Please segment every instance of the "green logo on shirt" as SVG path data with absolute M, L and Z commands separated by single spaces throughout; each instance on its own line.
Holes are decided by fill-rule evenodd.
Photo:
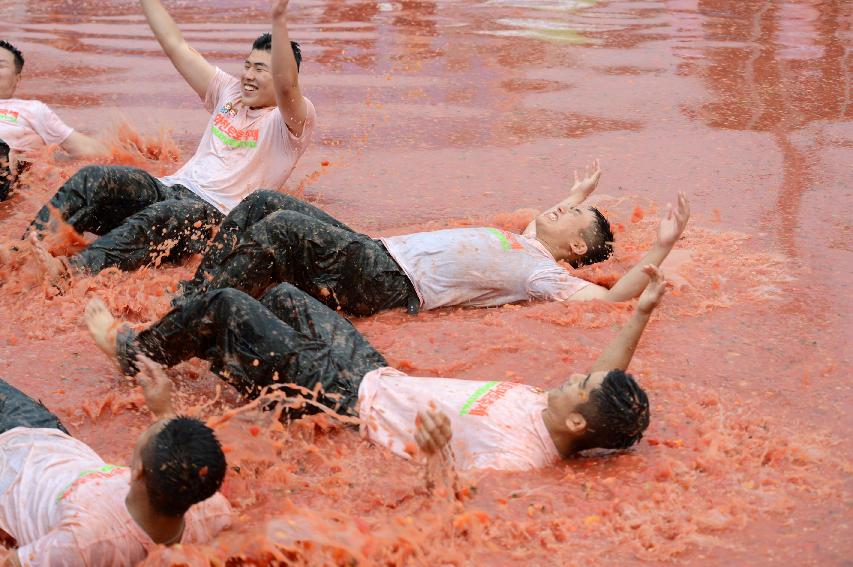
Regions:
M 88 470 L 82 471 L 75 480 L 71 482 L 67 488 L 57 497 L 56 502 L 59 502 L 66 498 L 74 489 L 87 479 L 94 478 L 109 478 L 129 467 L 111 465 L 107 464 L 98 469 Z
M 503 249 L 507 251 L 513 249 L 521 249 L 522 247 L 520 243 L 516 239 L 514 234 L 494 228 L 487 228 L 491 233 L 498 238 Z
M 19 114 L 14 111 L 4 109 L 0 109 L 0 120 L 7 122 L 13 123 L 17 123 Z

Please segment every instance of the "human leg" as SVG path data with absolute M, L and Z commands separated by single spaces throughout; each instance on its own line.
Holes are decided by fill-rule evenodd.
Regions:
M 52 413 L 41 403 L 27 396 L 21 391 L 0 379 L 0 434 L 16 427 L 41 428 L 55 428 L 68 433 L 57 416 Z
M 97 273 L 108 267 L 117 267 L 122 270 L 133 270 L 152 262 L 156 264 L 161 260 L 175 262 L 202 251 L 210 238 L 213 230 L 222 218 L 221 213 L 210 204 L 195 196 L 188 196 L 184 198 L 170 199 L 154 203 L 127 218 L 118 226 L 99 238 L 84 250 L 69 259 L 69 263 L 75 268 L 91 273 Z
M 82 168 L 63 184 L 47 205 L 40 210 L 28 229 L 40 232 L 45 230 L 50 219 L 51 207 L 57 210 L 62 220 L 81 233 L 87 231 L 96 234 L 105 234 L 120 224 L 128 217 L 154 203 L 167 199 L 170 195 L 166 187 L 144 170 L 128 167 L 92 165 Z
M 293 211 L 279 211 L 254 224 L 243 236 L 240 242 L 215 271 L 211 280 L 204 285 L 204 289 L 236 288 L 257 297 L 271 285 L 282 282 L 292 283 L 327 305 L 353 314 L 368 315 L 384 309 L 407 306 L 409 297 L 415 293 L 406 275 L 381 244 L 365 235 L 345 230 Z
M 356 363 L 334 355 L 332 346 L 326 343 L 321 335 L 308 335 L 288 325 L 258 301 L 236 290 L 222 289 L 197 296 L 170 312 L 155 324 L 137 334 L 127 331 L 116 332 L 114 322 L 103 304 L 87 307 L 86 320 L 99 347 L 116 358 L 125 373 L 136 373 L 136 355 L 143 354 L 162 364 L 170 366 L 193 357 L 208 360 L 214 370 L 247 397 L 255 397 L 266 386 L 281 385 L 288 394 L 296 395 L 322 389 L 318 402 L 345 412 L 354 410 L 360 381 L 365 372 L 384 365 L 382 360 L 366 370 L 366 363 L 360 359 Z
M 238 244 L 243 233 L 255 224 L 276 211 L 294 211 L 349 232 L 353 232 L 350 228 L 318 208 L 296 198 L 276 191 L 260 190 L 249 195 L 225 217 L 220 226 L 218 233 L 207 248 L 201 263 L 192 279 L 180 283 L 184 293 L 191 294 L 199 290 L 201 286 Z
M 0 138 L 0 201 L 5 200 L 8 196 L 12 182 L 12 165 L 10 161 L 10 147 Z

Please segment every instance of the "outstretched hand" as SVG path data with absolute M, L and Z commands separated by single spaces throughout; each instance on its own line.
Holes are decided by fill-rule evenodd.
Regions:
M 600 160 L 596 159 L 589 165 L 585 169 L 585 174 L 583 178 L 580 178 L 577 170 L 574 171 L 574 184 L 569 192 L 569 196 L 572 200 L 574 205 L 578 205 L 585 201 L 596 188 L 601 176 Z
M 679 192 L 678 197 L 677 206 L 674 211 L 671 204 L 667 204 L 667 214 L 661 221 L 659 229 L 658 239 L 659 243 L 665 246 L 673 246 L 680 237 L 687 225 L 690 215 L 690 209 L 688 200 L 685 192 Z
M 286 13 L 289 2 L 289 0 L 273 0 L 271 4 L 272 8 L 272 14 L 273 18 L 280 17 Z
M 159 419 L 174 414 L 172 403 L 172 383 L 162 370 L 161 366 L 146 356 L 138 355 L 137 360 L 140 370 L 136 377 L 143 389 L 143 394 L 147 405 L 151 412 Z
M 656 266 L 650 264 L 643 267 L 642 271 L 649 277 L 649 281 L 639 298 L 637 309 L 640 313 L 650 314 L 659 304 L 666 290 L 667 285 L 662 271 Z
M 446 446 L 452 437 L 452 433 L 450 421 L 448 417 L 445 413 L 438 411 L 429 410 L 425 411 L 419 411 L 416 418 L 415 440 L 418 446 L 425 454 L 430 455 L 440 451 L 445 446 Z

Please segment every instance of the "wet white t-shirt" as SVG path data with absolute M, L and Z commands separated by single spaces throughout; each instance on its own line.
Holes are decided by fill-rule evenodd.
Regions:
M 15 153 L 24 153 L 42 148 L 48 145 L 60 145 L 73 133 L 74 129 L 67 125 L 45 104 L 36 100 L 12 99 L 0 99 L 0 139 L 10 146 Z
M 381 239 L 391 255 L 409 277 L 421 300 L 421 308 L 425 310 L 454 305 L 487 307 L 527 300 L 565 300 L 590 283 L 575 277 L 557 263 L 552 255 L 536 239 L 493 228 L 460 228 L 410 234 Z
M 0 528 L 18 541 L 18 556 L 23 566 L 47 566 L 134 565 L 141 561 L 157 546 L 132 518 L 124 505 L 130 483 L 130 469 L 106 464 L 90 447 L 58 430 L 19 427 L 0 434 Z M 185 516 L 185 527 L 181 543 L 205 543 L 231 523 L 231 508 L 226 499 L 219 493 L 192 507 Z
M 241 103 L 241 87 L 238 79 L 217 68 L 216 72 L 208 87 L 204 101 L 205 108 L 213 115 L 194 155 L 175 174 L 159 179 L 166 185 L 182 184 L 226 215 L 250 193 L 260 189 L 277 190 L 284 184 L 309 144 L 316 122 L 316 112 L 312 103 L 306 98 L 307 116 L 301 136 L 297 137 L 290 132 L 277 106 L 253 110 Z
M 545 426 L 542 415 L 547 406 L 547 393 L 532 386 L 511 382 L 412 377 L 387 366 L 367 373 L 360 386 L 358 408 L 363 436 L 405 458 L 409 458 L 414 446 L 415 419 L 419 410 L 432 409 L 444 412 L 451 420 L 452 434 L 451 442 L 457 465 L 462 469 L 528 470 L 548 466 L 559 460 L 560 456 Z

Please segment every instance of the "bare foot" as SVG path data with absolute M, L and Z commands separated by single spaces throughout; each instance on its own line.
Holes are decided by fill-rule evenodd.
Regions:
M 84 319 L 91 334 L 97 346 L 112 359 L 116 358 L 117 349 L 116 342 L 116 338 L 119 325 L 109 311 L 107 307 L 101 299 L 94 298 L 87 304 L 84 314 Z
M 28 239 L 37 260 L 45 278 L 50 285 L 58 285 L 69 276 L 68 267 L 60 259 L 55 257 L 46 249 L 44 245 L 38 238 L 34 231 L 29 233 Z

